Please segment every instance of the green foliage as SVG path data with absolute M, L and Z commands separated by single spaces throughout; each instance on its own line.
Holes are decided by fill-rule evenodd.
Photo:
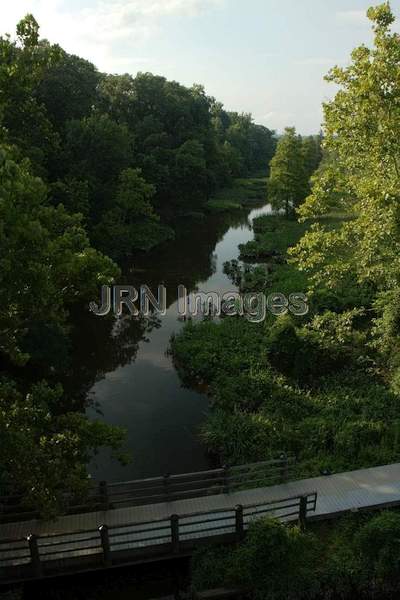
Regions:
M 260 161 L 266 166 L 273 152 L 274 140 L 272 132 L 253 123 L 250 115 L 241 115 L 226 112 L 219 103 L 206 95 L 201 85 L 188 88 L 150 73 L 140 73 L 134 78 L 128 75 L 104 77 L 99 86 L 99 107 L 119 123 L 124 123 L 135 136 L 135 166 L 141 167 L 144 178 L 156 186 L 155 206 L 161 210 L 166 205 L 178 207 L 180 211 L 202 207 L 216 189 L 230 183 L 231 179 L 259 169 Z
M 180 334 L 172 339 L 172 350 L 177 367 L 185 381 L 189 383 L 208 381 L 226 368 L 236 372 L 249 367 L 253 360 L 252 353 L 256 356 L 261 354 L 260 342 L 264 334 L 258 327 L 248 323 L 246 319 L 230 317 L 223 320 L 221 325 L 209 320 L 198 325 L 190 322 L 184 328 Z M 245 354 L 241 351 L 244 341 L 250 351 Z
M 266 181 L 265 177 L 250 177 L 245 179 L 241 178 L 236 178 L 229 187 L 225 187 L 215 193 L 211 199 L 207 202 L 206 207 L 209 212 L 219 212 L 228 211 L 234 209 L 238 209 L 265 200 L 265 185 Z
M 213 400 L 213 409 L 203 428 L 202 435 L 207 447 L 225 463 L 234 464 L 266 459 L 284 450 L 296 454 L 299 474 L 306 476 L 317 475 L 324 468 L 339 471 L 397 461 L 399 454 L 399 398 L 375 375 L 367 372 L 372 359 L 362 334 L 354 325 L 363 315 L 357 310 L 339 313 L 329 312 L 314 316 L 302 325 L 286 316 L 261 324 L 252 324 L 241 318 L 228 317 L 217 323 L 208 321 L 196 324 L 190 323 L 172 340 L 172 351 L 181 376 L 187 385 L 195 385 L 208 390 Z
M 262 415 L 255 413 L 239 412 L 227 413 L 216 408 L 203 428 L 202 438 L 210 452 L 220 457 L 225 464 L 237 465 L 255 461 L 262 461 L 273 455 L 274 448 L 279 447 L 279 436 L 275 430 L 273 421 Z
M 286 259 L 287 252 L 288 248 L 295 245 L 308 228 L 305 224 L 294 221 L 289 221 L 280 215 L 270 215 L 263 215 L 254 219 L 253 226 L 255 234 L 255 239 L 243 244 L 239 245 L 240 252 L 240 256 L 243 260 L 259 262 L 266 258 L 276 255 L 280 255 Z
M 237 587 L 245 589 L 252 598 L 260 599 L 297 598 L 340 598 L 344 600 L 355 598 L 395 598 L 400 590 L 399 568 L 400 560 L 399 536 L 400 516 L 397 511 L 383 511 L 377 514 L 349 515 L 328 523 L 310 524 L 306 533 L 302 532 L 296 527 L 285 525 L 271 519 L 260 519 L 252 523 L 244 541 L 235 547 L 222 547 L 202 550 L 195 554 L 192 561 L 193 581 L 196 591 L 225 586 L 227 588 Z
M 296 527 L 288 527 L 272 519 L 263 519 L 250 525 L 248 536 L 242 548 L 238 553 L 237 576 L 244 585 L 255 589 L 255 598 L 272 600 L 296 598 L 311 598 L 315 597 L 319 587 L 318 577 L 314 567 L 318 554 L 317 542 L 311 534 L 303 533 Z
M 225 134 L 227 142 L 240 154 L 241 175 L 249 175 L 255 172 L 261 171 L 265 171 L 273 155 L 275 148 L 275 140 L 272 132 L 262 125 L 257 125 L 253 124 L 251 114 L 231 112 L 220 115 L 220 119 L 225 123 Z M 222 113 L 226 112 L 221 109 Z
M 276 152 L 270 163 L 270 176 L 268 182 L 268 193 L 274 210 L 284 211 L 286 218 L 293 215 L 294 210 L 304 199 L 309 191 L 309 179 L 318 166 L 320 158 L 318 141 L 314 137 L 303 138 L 296 134 L 295 128 L 286 128 L 284 134 L 278 141 Z
M 97 88 L 101 76 L 94 66 L 90 62 L 71 54 L 61 51 L 57 61 L 49 64 L 45 70 L 36 90 L 38 101 L 44 105 L 49 118 L 58 131 L 62 132 L 68 121 L 85 118 L 91 111 L 97 100 Z
M 302 219 L 311 219 L 335 208 L 346 212 L 351 218 L 345 219 L 334 229 L 327 227 L 323 221 L 314 224 L 297 245 L 289 251 L 294 265 L 306 273 L 317 297 L 321 288 L 342 301 L 348 310 L 354 308 L 364 311 L 364 317 L 355 321 L 356 336 L 368 346 L 369 365 L 384 374 L 392 389 L 398 393 L 400 355 L 398 351 L 399 329 L 398 301 L 399 259 L 398 249 L 400 237 L 398 207 L 400 174 L 398 144 L 400 132 L 400 112 L 398 100 L 398 65 L 400 53 L 399 34 L 389 31 L 394 18 L 388 2 L 367 11 L 375 33 L 373 48 L 362 46 L 353 51 L 351 64 L 345 68 L 334 67 L 326 79 L 341 88 L 333 100 L 325 105 L 324 146 L 326 158 L 313 180 L 312 193 L 298 211 Z M 321 334 L 327 324 L 321 320 L 319 330 Z M 366 352 L 360 353 L 360 360 L 364 360 Z M 340 310 L 338 301 L 334 310 Z M 353 294 L 357 286 L 360 293 Z
M 84 215 L 91 241 L 120 260 L 134 249 L 147 250 L 173 235 L 167 224 L 177 213 L 201 212 L 215 190 L 231 183 L 233 177 L 238 177 L 267 166 L 275 147 L 274 134 L 266 128 L 253 123 L 251 116 L 227 112 L 197 84 L 189 88 L 150 73 L 139 73 L 135 76 L 99 74 L 93 64 L 39 39 L 39 25 L 30 14 L 17 25 L 17 42 L 12 42 L 9 36 L 0 39 L 0 113 L 7 141 L 18 146 L 22 156 L 30 157 L 33 173 L 40 175 L 50 187 L 52 204 L 61 205 L 71 214 L 78 212 Z M 128 169 L 141 171 L 142 181 L 152 187 L 151 202 L 155 213 L 144 222 L 136 223 L 119 204 L 119 187 L 122 173 Z M 143 193 L 143 186 L 137 178 L 138 196 Z M 111 239 L 118 239 L 117 248 L 111 248 Z M 128 236 L 128 241 L 121 242 L 121 236 Z
M 22 494 L 24 504 L 39 511 L 43 517 L 49 518 L 61 513 L 67 508 L 65 494 L 73 492 L 77 499 L 82 499 L 87 491 L 90 481 L 87 474 L 86 465 L 100 446 L 108 446 L 115 451 L 119 450 L 123 437 L 123 430 L 97 421 L 89 421 L 84 415 L 74 412 L 60 414 L 58 408 L 62 394 L 61 386 L 50 388 L 45 381 L 34 385 L 28 394 L 24 395 L 18 391 L 15 383 L 9 380 L 0 380 L 0 433 L 2 441 L 0 452 L 0 462 L 3 480 L 11 491 Z
M 0 38 L 0 345 L 3 373 L 17 373 L 19 386 L 7 380 L 0 384 L 0 425 L 2 440 L 0 466 L 12 485 L 24 494 L 26 502 L 50 517 L 64 510 L 63 497 L 67 490 L 82 496 L 88 484 L 86 464 L 101 444 L 117 449 L 123 433 L 99 422 L 91 422 L 81 413 L 65 411 L 72 398 L 64 399 L 56 381 L 68 372 L 72 342 L 69 317 L 72 308 L 97 295 L 101 284 L 111 284 L 120 271 L 114 262 L 98 249 L 121 261 L 133 252 L 146 251 L 174 235 L 167 221 L 175 219 L 177 212 L 199 214 L 215 190 L 268 163 L 275 144 L 272 131 L 253 123 L 251 116 L 228 113 L 197 84 L 189 88 L 148 73 L 118 76 L 100 74 L 92 64 L 40 39 L 39 26 L 31 14 L 17 24 L 15 42 L 7 35 Z M 131 353 L 132 339 L 118 352 Z M 44 374 L 52 383 L 38 382 Z
M 332 158 L 314 184 L 312 193 L 299 210 L 300 217 L 308 218 L 332 208 L 332 191 L 337 206 L 353 216 L 352 220 L 343 222 L 335 231 L 328 231 L 322 226 L 314 226 L 293 251 L 294 260 L 301 268 L 309 271 L 315 284 L 323 284 L 333 289 L 350 274 L 358 282 L 372 282 L 380 289 L 394 288 L 398 277 L 398 203 L 399 173 L 398 140 L 400 128 L 400 110 L 397 98 L 398 61 L 400 45 L 398 34 L 388 31 L 393 16 L 387 3 L 368 12 L 373 24 L 375 36 L 373 49 L 362 46 L 353 51 L 351 65 L 345 68 L 334 67 L 327 79 L 341 88 L 334 99 L 325 105 L 324 146 Z
M 25 363 L 29 358 L 22 350 L 21 345 L 28 336 L 32 326 L 37 320 L 60 325 L 65 324 L 66 310 L 71 304 L 94 295 L 102 283 L 110 283 L 119 270 L 113 262 L 90 247 L 88 239 L 78 216 L 70 216 L 61 205 L 56 208 L 46 205 L 46 187 L 42 180 L 31 175 L 27 161 L 16 162 L 10 148 L 2 146 L 3 163 L 0 167 L 0 223 L 0 252 L 1 258 L 0 283 L 1 309 L 0 313 L 1 333 L 1 351 L 17 364 Z
M 155 188 L 144 180 L 139 169 L 126 169 L 120 173 L 116 196 L 112 208 L 105 212 L 99 225 L 95 228 L 93 236 L 98 247 L 113 257 L 119 258 L 130 253 L 134 250 L 148 250 L 162 240 L 173 237 L 173 231 L 166 226 L 159 223 L 159 218 L 155 213 L 151 204 L 151 200 L 155 193 Z
M 391 598 L 397 596 L 399 591 L 399 562 L 400 558 L 399 539 L 400 514 L 396 511 L 383 511 L 377 514 L 367 514 L 356 516 L 349 515 L 334 523 L 329 527 L 317 527 L 315 532 L 321 536 L 324 547 L 322 555 L 323 559 L 320 569 L 325 589 L 337 594 L 344 598 L 351 598 L 357 595 L 368 598 L 374 596 Z
M 297 329 L 292 318 L 286 315 L 279 317 L 270 330 L 268 341 L 268 355 L 270 363 L 281 372 L 287 375 L 302 384 L 307 383 L 309 384 L 320 377 L 341 369 L 348 358 L 344 349 L 339 345 L 330 344 L 325 347 L 321 342 L 321 337 L 311 328 Z
M 239 547 L 230 550 L 222 549 L 199 553 L 194 557 L 193 566 L 194 574 L 193 581 L 196 589 L 205 589 L 210 587 L 237 586 L 251 591 L 253 599 L 268 600 L 280 600 L 294 598 L 315 598 L 320 588 L 315 563 L 318 558 L 318 542 L 312 534 L 302 532 L 296 527 L 288 527 L 272 519 L 260 519 L 251 524 L 245 540 Z
M 69 170 L 69 176 L 88 181 L 91 194 L 91 206 L 92 218 L 95 222 L 99 217 L 100 210 L 108 205 L 112 199 L 108 195 L 114 191 L 120 172 L 131 165 L 132 140 L 131 135 L 126 127 L 115 122 L 106 114 L 95 114 L 80 120 L 71 120 L 66 125 L 66 134 L 65 151 L 68 158 Z
M 78 213 L 83 216 L 86 221 L 89 216 L 90 211 L 89 188 L 89 184 L 87 180 L 80 180 L 73 177 L 66 177 L 63 181 L 59 180 L 49 186 L 49 203 L 55 206 L 62 204 L 69 214 L 74 214 Z
M 368 580 L 372 580 L 375 584 L 379 584 L 384 586 L 398 583 L 400 575 L 400 517 L 399 513 L 384 512 L 369 521 L 358 531 L 354 541 L 356 548 L 361 556 L 361 568 L 363 572 L 363 576 Z
M 24 155 L 30 158 L 36 172 L 41 175 L 46 175 L 51 168 L 59 150 L 60 138 L 52 126 L 45 109 L 35 96 L 35 91 L 41 79 L 46 68 L 56 62 L 59 56 L 59 47 L 51 46 L 46 42 L 39 42 L 38 36 L 39 26 L 32 15 L 27 15 L 17 26 L 17 42 L 12 42 L 8 36 L 0 38 L 0 118 L 2 126 L 6 128 L 8 139 L 11 143 L 16 143 L 21 149 Z

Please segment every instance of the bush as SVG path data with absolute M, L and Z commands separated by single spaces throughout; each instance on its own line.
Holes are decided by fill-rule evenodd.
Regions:
M 210 550 L 197 555 L 193 563 L 194 581 L 196 589 L 226 585 L 242 587 L 251 591 L 253 600 L 275 600 L 310 599 L 316 597 L 319 587 L 316 564 L 319 551 L 317 539 L 311 534 L 301 532 L 298 527 L 288 527 L 274 519 L 259 519 L 251 524 L 244 542 L 232 549 L 223 548 Z
M 375 516 L 360 529 L 355 537 L 355 548 L 359 555 L 360 565 L 360 569 L 364 579 L 370 584 L 382 586 L 394 586 L 398 587 L 400 576 L 400 514 L 387 511 Z
M 271 456 L 273 448 L 279 447 L 279 436 L 271 420 L 256 413 L 235 412 L 231 414 L 218 409 L 213 411 L 202 430 L 202 437 L 209 450 L 219 455 L 223 462 L 234 465 L 266 459 Z
M 301 329 L 296 328 L 292 318 L 287 315 L 279 317 L 271 329 L 268 339 L 268 357 L 272 365 L 279 371 L 289 376 L 301 384 L 310 383 L 322 376 L 340 369 L 345 363 L 345 353 L 335 348 L 325 348 L 320 344 L 318 333 L 305 328 Z

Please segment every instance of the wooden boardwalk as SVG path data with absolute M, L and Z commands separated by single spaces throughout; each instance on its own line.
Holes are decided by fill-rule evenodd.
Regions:
M 131 506 L 111 510 L 63 516 L 53 522 L 34 520 L 0 525 L 0 582 L 75 572 L 133 563 L 190 553 L 202 541 L 219 541 L 240 539 L 251 520 L 264 515 L 273 515 L 285 521 L 334 517 L 348 511 L 389 506 L 400 504 L 400 463 L 296 481 L 266 487 L 140 506 Z
M 279 457 L 266 461 L 236 466 L 226 466 L 209 470 L 175 475 L 166 474 L 162 476 L 112 483 L 92 481 L 89 487 L 88 494 L 83 503 L 71 493 L 65 494 L 66 514 L 72 514 L 94 512 L 131 506 L 170 502 L 176 500 L 229 493 L 237 490 L 268 486 L 294 479 L 293 472 L 295 465 L 294 457 L 281 451 Z M 7 491 L 7 486 L 2 486 L 3 493 L 0 497 L 0 523 L 15 522 L 38 518 L 38 513 L 25 504 L 23 496 L 13 494 L 11 489 Z

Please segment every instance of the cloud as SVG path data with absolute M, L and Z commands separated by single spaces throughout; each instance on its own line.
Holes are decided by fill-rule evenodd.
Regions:
M 77 54 L 94 62 L 100 69 L 112 71 L 119 68 L 121 64 L 128 63 L 127 55 L 132 56 L 132 63 L 147 62 L 135 57 L 135 49 L 141 44 L 159 33 L 165 20 L 172 17 L 192 18 L 224 5 L 225 0 L 107 0 L 99 0 L 87 7 L 73 9 L 67 0 L 15 0 L 2 6 L 1 34 L 8 32 L 14 34 L 16 23 L 27 13 L 33 13 L 41 28 L 41 36 L 58 43 L 69 52 Z
M 337 11 L 336 14 L 337 19 L 343 23 L 354 25 L 359 25 L 364 26 L 369 24 L 369 21 L 366 15 L 366 10 L 347 10 L 343 11 Z

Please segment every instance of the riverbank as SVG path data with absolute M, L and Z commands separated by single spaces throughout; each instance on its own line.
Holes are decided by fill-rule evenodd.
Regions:
M 314 290 L 309 296 L 310 312 L 301 317 L 286 314 L 277 318 L 269 313 L 263 323 L 254 324 L 241 317 L 227 317 L 218 322 L 189 323 L 172 342 L 172 352 L 186 386 L 196 386 L 199 382 L 209 390 L 213 407 L 202 430 L 202 438 L 208 450 L 217 453 L 223 463 L 232 464 L 264 460 L 282 451 L 295 453 L 299 475 L 309 476 L 388 463 L 398 459 L 400 452 L 397 419 L 400 403 L 376 372 L 368 368 L 372 357 L 362 332 L 362 321 L 368 318 L 358 306 L 366 305 L 368 300 L 356 282 L 350 283 L 339 297 L 324 289 Z M 289 248 L 298 242 L 309 225 L 287 220 L 280 216 L 262 216 L 254 221 L 255 238 L 240 246 L 240 255 L 256 257 L 259 265 L 235 266 L 235 280 L 240 286 L 266 293 L 280 293 L 307 292 L 310 286 L 307 275 L 289 261 Z M 339 215 L 323 219 L 331 229 L 346 217 Z M 351 328 L 355 321 L 359 326 L 356 332 Z M 363 352 L 365 359 L 363 364 L 358 358 Z
M 262 202 L 266 202 L 267 198 L 267 176 L 254 176 L 252 177 L 235 179 L 230 187 L 223 188 L 215 193 L 211 199 L 206 203 L 206 210 L 212 214 L 237 210 L 253 206 Z

